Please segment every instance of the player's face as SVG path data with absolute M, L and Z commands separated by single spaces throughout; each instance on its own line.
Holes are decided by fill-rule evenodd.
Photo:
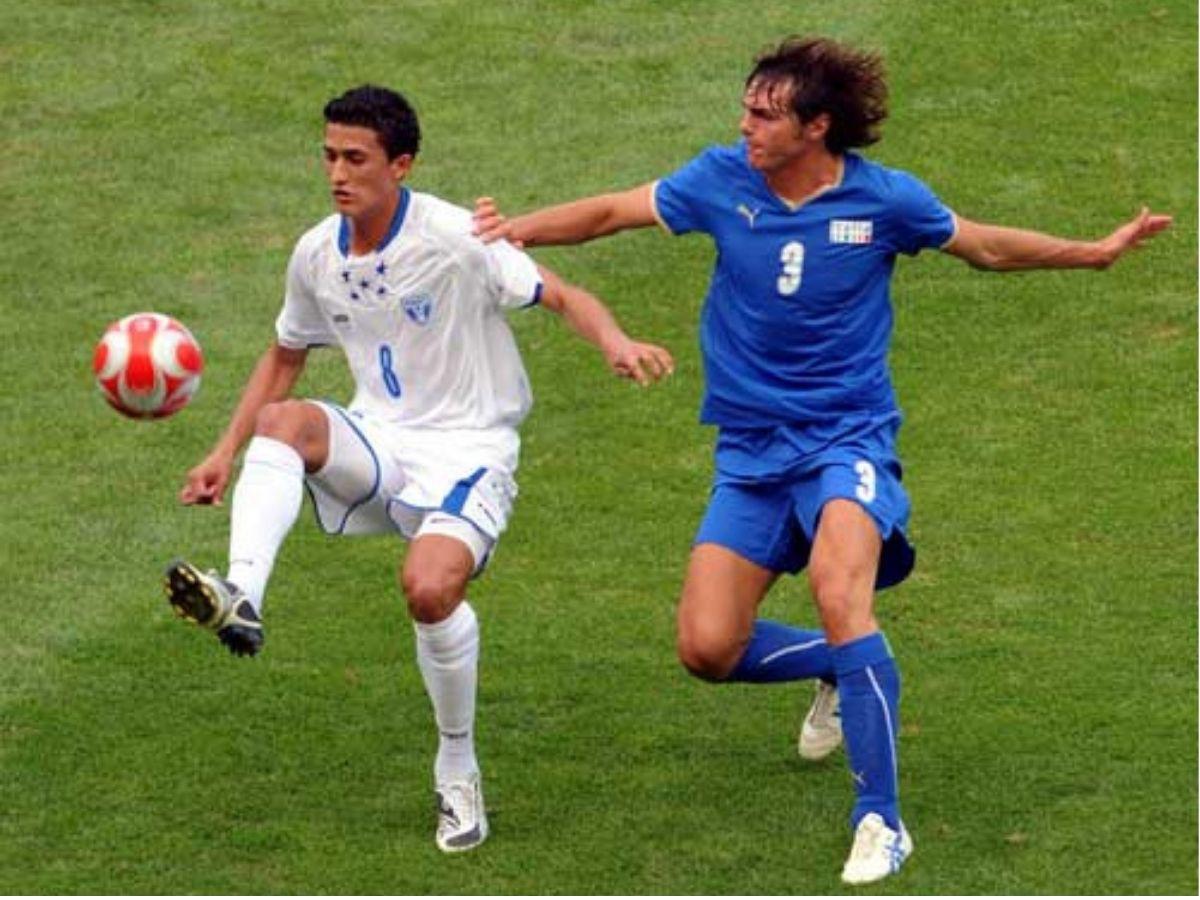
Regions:
M 390 161 L 377 133 L 370 128 L 333 123 L 326 123 L 324 140 L 324 165 L 335 207 L 343 214 L 354 219 L 367 217 L 390 208 L 394 201 L 397 184 L 409 173 L 413 158 L 405 153 Z
M 746 142 L 749 162 L 752 167 L 766 173 L 777 171 L 791 163 L 811 149 L 815 140 L 822 145 L 828 117 L 823 115 L 816 118 L 820 121 L 817 128 L 813 128 L 814 123 L 801 123 L 790 105 L 791 86 L 783 81 L 753 81 L 747 88 L 742 99 L 743 112 L 738 127 Z

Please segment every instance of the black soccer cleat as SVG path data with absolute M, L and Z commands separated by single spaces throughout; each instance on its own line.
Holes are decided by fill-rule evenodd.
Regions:
M 164 588 L 168 601 L 177 615 L 186 620 L 213 630 L 219 630 L 234 602 L 234 594 L 237 589 L 212 573 L 203 573 L 185 560 L 177 558 L 168 565 L 164 578 Z
M 230 612 L 226 619 L 226 623 L 217 633 L 218 638 L 235 656 L 254 656 L 259 652 L 266 638 L 260 618 L 248 599 L 242 599 Z
M 168 601 L 177 615 L 202 627 L 216 632 L 219 640 L 237 656 L 253 656 L 259 651 L 264 641 L 263 628 L 260 617 L 242 590 L 213 571 L 204 573 L 183 559 L 176 559 L 169 564 L 165 572 L 164 587 Z

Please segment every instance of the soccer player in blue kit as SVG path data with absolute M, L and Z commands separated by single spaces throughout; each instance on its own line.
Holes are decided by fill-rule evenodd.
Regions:
M 844 740 L 856 796 L 850 820 L 855 839 L 841 875 L 851 885 L 873 882 L 898 871 L 913 848 L 898 809 L 897 746 L 900 674 L 874 613 L 874 592 L 905 580 L 916 558 L 905 533 L 910 509 L 894 445 L 901 419 L 886 362 L 893 322 L 889 284 L 897 256 L 938 248 L 982 269 L 1105 268 L 1130 249 L 1169 226 L 1171 217 L 1142 212 L 1101 240 L 1086 242 L 974 222 L 953 213 L 921 180 L 852 152 L 877 141 L 886 112 L 886 89 L 881 58 L 822 38 L 791 38 L 758 59 L 745 84 L 739 143 L 710 148 L 662 180 L 506 219 L 488 197 L 476 204 L 476 230 L 487 240 L 502 237 L 526 246 L 575 243 L 630 228 L 658 225 L 673 235 L 702 231 L 719 251 L 701 317 L 700 338 L 706 378 L 701 421 L 717 426 L 714 483 L 707 511 L 696 534 L 678 608 L 678 654 L 690 673 L 713 682 L 774 682 L 818 678 L 817 696 L 800 732 L 800 755 L 813 759 L 830 754 Z M 805 570 L 823 628 L 811 631 L 756 617 L 758 606 L 779 575 Z

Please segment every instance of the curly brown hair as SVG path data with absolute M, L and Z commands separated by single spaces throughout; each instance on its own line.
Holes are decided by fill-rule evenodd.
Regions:
M 824 143 L 831 152 L 840 153 L 850 148 L 868 146 L 880 140 L 880 127 L 887 115 L 887 88 L 882 57 L 875 53 L 860 51 L 826 38 L 793 35 L 775 47 L 759 55 L 745 85 L 760 83 L 773 90 L 776 86 L 790 90 L 789 106 L 801 122 L 807 122 L 823 113 L 828 113 L 831 124 Z

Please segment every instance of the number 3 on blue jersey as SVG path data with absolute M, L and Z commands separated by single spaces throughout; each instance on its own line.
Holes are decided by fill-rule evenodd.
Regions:
M 384 344 L 379 347 L 378 356 L 384 385 L 390 396 L 398 399 L 402 393 L 401 385 L 398 377 L 392 368 L 393 362 L 393 356 L 391 346 Z
M 798 291 L 801 284 L 805 251 L 802 243 L 793 241 L 786 244 L 781 248 L 780 255 L 781 273 L 777 279 L 777 287 L 778 293 L 784 296 L 792 296 Z

